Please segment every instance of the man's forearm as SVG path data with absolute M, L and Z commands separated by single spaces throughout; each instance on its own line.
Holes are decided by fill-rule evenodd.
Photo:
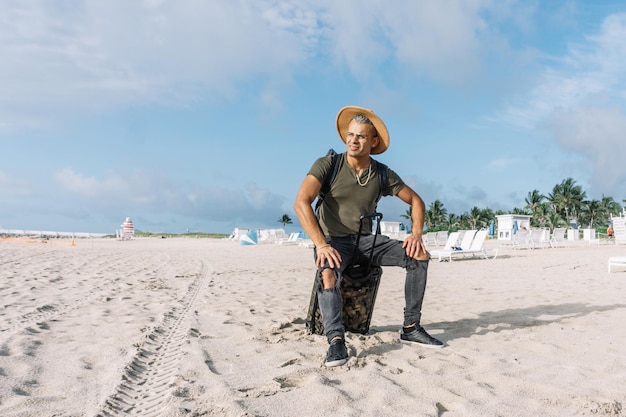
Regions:
M 326 239 L 320 227 L 314 212 L 310 205 L 305 206 L 299 205 L 296 208 L 296 213 L 301 224 L 305 232 L 309 238 L 313 242 L 316 247 L 326 244 Z

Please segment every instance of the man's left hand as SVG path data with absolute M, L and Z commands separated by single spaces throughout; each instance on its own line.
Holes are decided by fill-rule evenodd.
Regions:
M 429 255 L 424 244 L 421 234 L 411 234 L 407 236 L 403 243 L 403 247 L 406 251 L 407 255 L 415 259 L 421 260 L 425 260 L 429 259 Z

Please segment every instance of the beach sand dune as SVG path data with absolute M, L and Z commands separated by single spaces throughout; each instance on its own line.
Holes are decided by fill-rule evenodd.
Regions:
M 92 240 L 33 242 L 0 239 L 0 416 L 328 416 L 553 416 L 626 415 L 626 272 L 606 273 L 607 257 L 623 255 L 626 247 L 579 244 L 566 248 L 515 251 L 503 247 L 497 260 L 471 259 L 432 263 L 421 323 L 447 346 L 438 350 L 403 345 L 397 342 L 403 307 L 403 269 L 385 268 L 369 335 L 347 334 L 347 343 L 351 358 L 345 366 L 327 370 L 323 365 L 327 346 L 323 336 L 307 334 L 304 323 L 313 281 L 312 250 L 300 247 L 273 245 L 240 246 L 227 240 L 181 239 Z

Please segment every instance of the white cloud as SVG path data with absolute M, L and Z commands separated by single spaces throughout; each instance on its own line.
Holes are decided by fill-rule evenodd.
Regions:
M 618 193 L 614 198 L 621 199 L 625 190 L 623 185 L 626 181 L 626 117 L 620 109 L 614 108 L 579 108 L 568 111 L 559 111 L 555 113 L 549 125 L 555 136 L 556 141 L 564 148 L 578 153 L 583 156 L 583 169 L 587 163 L 591 167 L 590 182 L 592 187 L 596 192 L 609 194 Z
M 501 116 L 502 121 L 528 129 L 547 129 L 561 149 L 580 155 L 590 165 L 579 168 L 590 176 L 590 182 L 595 193 L 623 193 L 623 188 L 618 187 L 626 178 L 626 141 L 623 133 L 626 128 L 626 59 L 626 13 L 606 17 L 597 34 L 589 35 L 582 42 L 570 44 L 567 55 L 556 61 L 557 64 L 546 68 L 536 86 L 530 90 L 525 104 L 509 107 Z
M 397 65 L 400 72 L 410 74 L 414 78 L 422 76 L 446 82 L 459 82 L 476 73 L 480 66 L 479 59 L 492 43 L 497 41 L 497 36 L 482 17 L 482 13 L 491 8 L 494 28 L 498 13 L 507 14 L 506 10 L 512 5 L 494 4 L 490 0 L 466 1 L 424 2 L 407 1 L 390 3 L 378 0 L 357 2 L 340 1 L 329 4 L 327 13 L 328 39 L 334 57 L 340 68 L 347 67 L 352 75 L 363 80 L 373 77 L 385 66 Z M 369 13 L 357 13 L 361 9 L 367 9 Z
M 626 56 L 626 14 L 608 16 L 597 34 L 588 36 L 583 41 L 569 45 L 568 54 L 560 58 L 552 57 L 552 65 L 547 66 L 528 95 L 519 99 L 521 103 L 511 106 L 499 115 L 502 121 L 526 128 L 534 128 L 550 117 L 553 112 L 588 106 L 592 103 L 610 103 L 616 100 L 622 102 L 626 85 L 626 60 L 622 57 Z
M 156 175 L 149 175 L 138 170 L 126 175 L 112 175 L 102 178 L 98 178 L 79 173 L 69 166 L 55 173 L 55 179 L 62 189 L 61 194 L 73 200 L 78 199 L 80 206 L 88 206 L 93 210 L 109 214 L 112 210 L 132 207 L 136 212 L 157 213 L 167 213 L 174 216 L 202 218 L 213 221 L 229 221 L 233 219 L 240 219 L 258 223 L 278 216 L 285 199 L 255 184 L 247 184 L 243 190 L 235 188 L 227 189 L 219 187 L 205 188 L 198 187 L 193 190 L 186 190 L 184 185 L 177 184 L 166 178 Z
M 68 190 L 84 196 L 91 197 L 98 195 L 102 190 L 102 185 L 93 177 L 86 177 L 76 173 L 72 168 L 65 168 L 55 175 L 55 177 L 59 184 Z
M 308 73 L 310 65 L 322 71 L 333 57 L 338 66 L 327 72 L 334 77 L 344 68 L 364 82 L 379 77 L 381 70 L 391 64 L 400 72 L 442 80 L 461 81 L 478 69 L 480 56 L 498 36 L 487 29 L 482 13 L 490 8 L 492 18 L 500 13 L 506 17 L 511 4 L 493 3 L 489 0 L 433 2 L 396 2 L 393 6 L 382 0 L 302 3 L 297 1 L 258 0 L 210 1 L 184 0 L 174 1 L 114 2 L 73 1 L 68 8 L 61 3 L 11 0 L 4 2 L 0 20 L 0 55 L 3 59 L 0 75 L 0 125 L 6 129 L 49 122 L 77 111 L 109 109 L 147 103 L 186 106 L 200 100 L 219 102 L 236 99 L 243 89 L 258 88 L 260 98 L 280 110 L 280 91 L 298 74 Z
M 110 108 L 117 105 L 129 106 L 135 103 L 158 102 L 183 105 L 198 99 L 207 91 L 216 93 L 221 97 L 237 96 L 238 85 L 256 77 L 282 79 L 281 74 L 303 61 L 307 45 L 316 42 L 315 17 L 310 11 L 300 9 L 293 3 L 262 1 L 228 1 L 210 2 L 185 0 L 174 2 L 106 2 L 76 1 L 69 7 L 60 7 L 59 3 L 11 1 L 3 3 L 3 12 L 0 18 L 0 55 L 4 58 L 0 72 L 0 125 L 15 127 L 23 122 L 39 122 L 63 110 Z

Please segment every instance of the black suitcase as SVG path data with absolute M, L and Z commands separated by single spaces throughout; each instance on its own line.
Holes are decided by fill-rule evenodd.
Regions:
M 342 301 L 342 318 L 346 331 L 354 333 L 366 334 L 369 330 L 376 298 L 382 274 L 382 268 L 376 265 L 372 265 L 373 251 L 377 236 L 380 234 L 380 222 L 383 217 L 382 213 L 370 213 L 360 217 L 360 226 L 355 249 L 351 266 L 344 271 L 341 287 Z M 306 320 L 306 327 L 310 333 L 320 334 L 324 333 L 317 295 L 317 289 L 321 284 L 321 273 L 316 273 Z M 364 218 L 377 219 L 375 235 L 369 257 L 358 253 L 358 247 Z

